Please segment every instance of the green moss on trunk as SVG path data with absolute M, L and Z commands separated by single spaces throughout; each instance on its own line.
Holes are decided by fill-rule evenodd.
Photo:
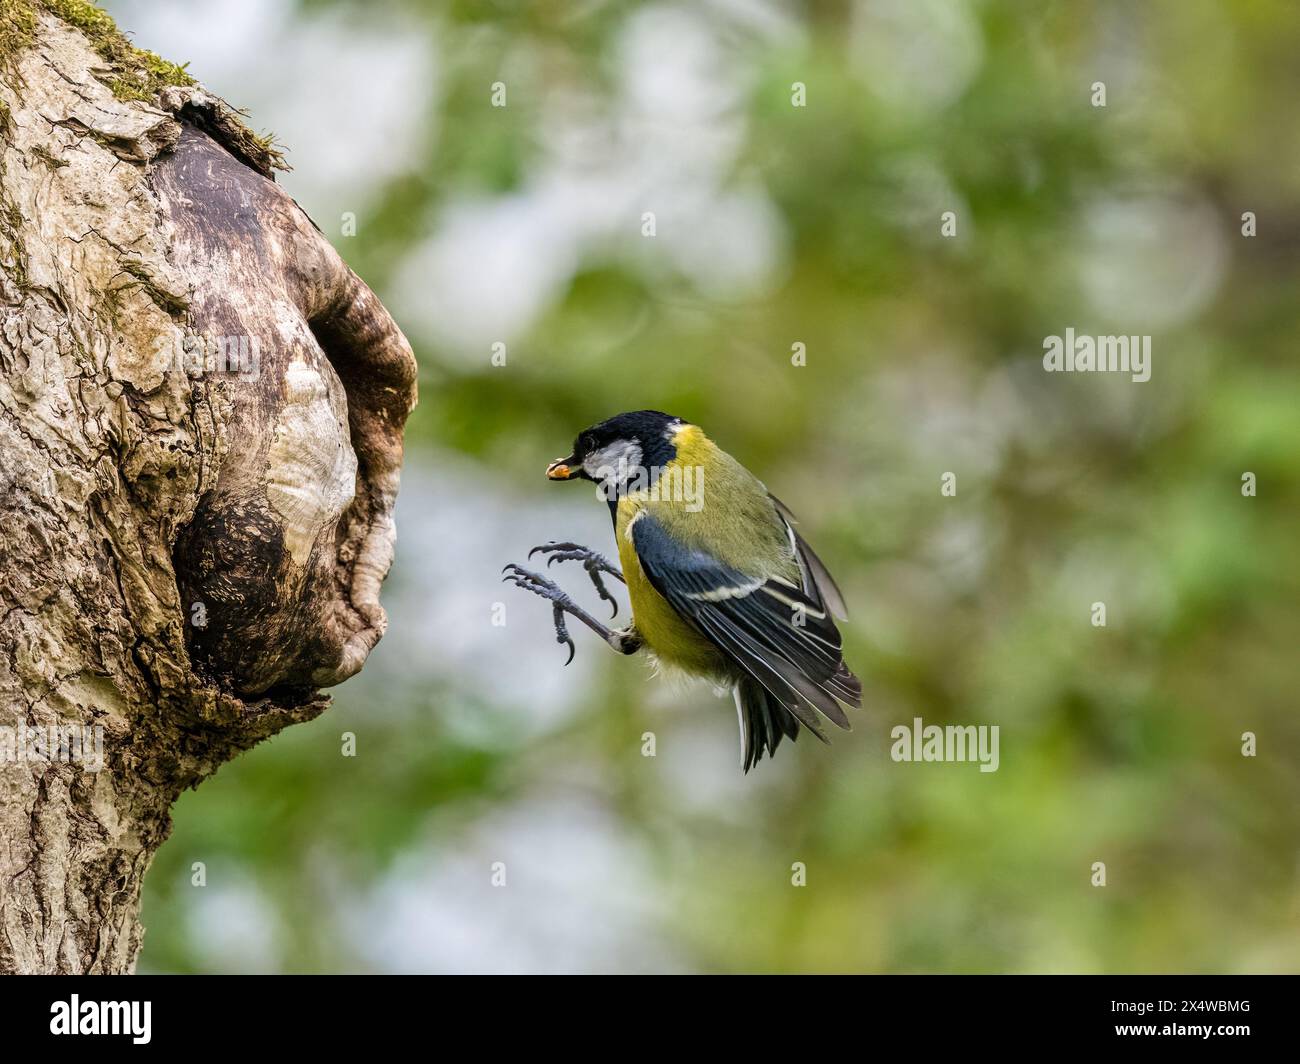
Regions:
M 119 99 L 153 100 L 161 89 L 169 85 L 190 86 L 197 84 L 183 66 L 172 63 L 149 51 L 136 48 L 118 28 L 110 16 L 89 0 L 38 0 L 45 8 L 85 34 L 97 51 L 112 66 L 112 72 L 103 78 Z
M 32 41 L 35 25 L 35 16 L 29 0 L 0 0 L 0 64 L 4 63 L 20 49 L 25 47 Z
M 0 76 L 12 69 L 17 54 L 32 43 L 36 32 L 38 11 L 46 11 L 82 32 L 107 66 L 97 75 L 118 99 L 157 102 L 159 93 L 168 86 L 197 87 L 198 83 L 182 65 L 175 64 L 150 51 L 135 47 L 107 13 L 88 0 L 0 0 Z M 282 154 L 274 146 L 272 136 L 255 134 L 243 124 L 233 108 L 223 107 L 218 122 L 208 124 L 225 133 L 235 153 L 263 173 L 288 169 Z M 7 118 L 7 109 L 0 114 L 0 132 L 4 129 Z

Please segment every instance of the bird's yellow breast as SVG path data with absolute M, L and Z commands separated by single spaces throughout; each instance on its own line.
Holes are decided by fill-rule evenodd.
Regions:
M 615 515 L 615 528 L 619 558 L 628 589 L 634 624 L 646 646 L 661 663 L 694 674 L 724 681 L 729 671 L 725 657 L 697 631 L 686 622 L 652 585 L 640 564 L 632 538 L 633 522 L 644 512 L 664 524 L 668 531 L 689 541 L 701 510 L 692 512 L 682 499 L 647 490 L 624 495 L 618 502 Z M 707 497 L 710 467 L 714 464 L 713 454 L 719 453 L 696 426 L 686 425 L 673 438 L 678 454 L 666 468 L 668 474 L 659 481 L 662 485 L 671 476 L 698 478 L 689 482 Z M 701 498 L 700 503 L 707 506 L 707 498 Z
M 644 507 L 625 497 L 619 502 L 616 519 L 616 531 L 620 563 L 627 586 L 633 622 L 645 645 L 661 663 L 699 675 L 721 678 L 726 671 L 725 659 L 718 650 L 684 620 L 676 611 L 654 588 L 642 569 L 631 538 L 631 523 Z

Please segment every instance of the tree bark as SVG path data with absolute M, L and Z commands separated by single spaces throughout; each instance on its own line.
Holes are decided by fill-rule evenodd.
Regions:
M 321 689 L 354 675 L 385 628 L 378 590 L 391 562 L 402 428 L 415 399 L 415 366 L 409 346 L 382 306 L 270 176 L 277 154 L 178 69 L 132 49 L 103 16 L 80 1 L 0 0 L 0 347 L 0 972 L 131 972 L 143 935 L 137 919 L 142 876 L 169 830 L 172 801 L 243 749 L 326 708 Z

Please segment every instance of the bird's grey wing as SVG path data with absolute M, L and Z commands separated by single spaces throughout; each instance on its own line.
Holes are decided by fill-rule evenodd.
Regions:
M 795 528 L 797 520 L 787 506 L 777 498 L 769 493 L 770 498 L 789 531 L 804 578 L 805 591 L 810 590 L 810 584 L 819 591 L 835 618 L 842 620 L 849 619 L 843 595 L 825 565 Z
M 651 584 L 682 617 L 776 698 L 794 716 L 820 738 L 826 739 L 818 713 L 846 730 L 851 726 L 840 702 L 857 708 L 861 703 L 861 684 L 843 663 L 840 636 L 821 596 L 780 578 L 751 577 L 740 572 L 705 551 L 681 544 L 647 511 L 633 521 L 630 531 L 640 564 Z

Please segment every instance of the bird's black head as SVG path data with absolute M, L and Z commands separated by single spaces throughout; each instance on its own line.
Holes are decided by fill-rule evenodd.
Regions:
M 671 438 L 686 421 L 658 411 L 643 410 L 619 414 L 585 430 L 577 436 L 571 456 L 553 461 L 547 469 L 549 479 L 564 480 L 580 478 L 604 483 L 626 481 L 640 469 L 657 470 L 668 464 L 677 454 Z

